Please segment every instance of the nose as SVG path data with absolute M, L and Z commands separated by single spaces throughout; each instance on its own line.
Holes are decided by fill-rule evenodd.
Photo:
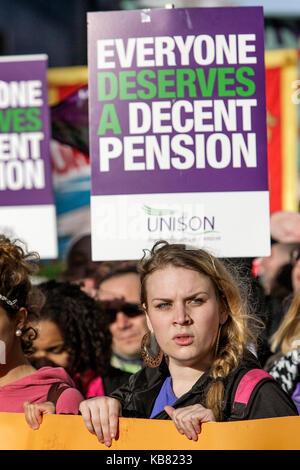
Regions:
M 130 320 L 128 316 L 123 313 L 125 312 L 120 311 L 118 313 L 117 311 L 116 319 L 115 321 L 117 326 L 119 329 L 123 329 L 127 328 L 130 324 Z
M 191 318 L 188 312 L 186 305 L 183 303 L 182 303 L 175 306 L 174 313 L 174 323 L 181 325 L 190 324 L 191 322 Z

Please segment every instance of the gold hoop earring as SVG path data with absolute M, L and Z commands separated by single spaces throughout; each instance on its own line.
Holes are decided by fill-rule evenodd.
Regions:
M 219 324 L 217 336 L 215 344 L 215 349 L 214 356 L 216 357 L 218 352 L 219 346 L 220 336 L 222 325 L 223 324 Z
M 163 357 L 163 353 L 160 348 L 155 337 L 154 333 L 148 331 L 144 336 L 142 340 L 141 347 L 141 355 L 146 365 L 151 368 L 155 368 L 160 365 Z

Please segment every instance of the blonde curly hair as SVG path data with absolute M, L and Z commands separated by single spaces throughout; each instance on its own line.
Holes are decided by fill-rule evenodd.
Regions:
M 213 379 L 206 396 L 206 407 L 212 410 L 217 420 L 221 420 L 222 412 L 222 405 L 224 394 L 224 380 L 237 366 L 243 357 L 245 348 L 249 342 L 253 343 L 255 338 L 248 325 L 248 319 L 253 318 L 248 314 L 246 304 L 242 297 L 240 288 L 233 276 L 221 261 L 203 249 L 190 249 L 182 244 L 170 244 L 164 241 L 159 241 L 153 246 L 149 256 L 144 251 L 144 256 L 138 266 L 141 277 L 141 303 L 147 307 L 147 279 L 152 273 L 169 265 L 194 270 L 209 277 L 214 286 L 220 308 L 228 314 L 228 318 L 221 328 L 218 345 L 214 345 L 216 349 L 214 359 L 210 369 L 210 374 Z

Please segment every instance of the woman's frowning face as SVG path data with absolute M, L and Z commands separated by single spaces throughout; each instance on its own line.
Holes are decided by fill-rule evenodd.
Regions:
M 221 311 L 213 283 L 209 277 L 194 270 L 169 265 L 156 271 L 149 275 L 146 281 L 147 303 L 147 319 L 150 330 L 154 332 L 158 343 L 163 351 L 168 356 L 169 360 L 183 365 L 196 367 L 200 370 L 206 370 L 211 364 L 213 358 L 215 342 L 218 333 L 219 325 L 225 323 L 228 313 Z

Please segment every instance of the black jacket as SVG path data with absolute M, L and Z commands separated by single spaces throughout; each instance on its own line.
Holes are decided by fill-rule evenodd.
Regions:
M 248 403 L 247 409 L 241 415 L 238 411 L 232 412 L 232 406 L 236 389 L 242 377 L 249 370 L 261 367 L 252 354 L 248 353 L 238 368 L 227 377 L 225 381 L 225 392 L 223 404 L 223 412 L 222 421 L 231 421 L 245 419 L 255 419 L 299 415 L 293 402 L 276 381 L 270 378 L 264 379 L 255 387 Z M 146 367 L 130 377 L 127 383 L 125 383 L 112 393 L 111 392 L 110 396 L 119 400 L 122 406 L 122 416 L 136 418 L 149 418 L 157 396 L 166 377 L 170 375 L 166 363 L 163 361 L 159 368 L 153 369 Z M 206 391 L 211 383 L 212 379 L 207 370 L 198 380 L 191 389 L 177 400 L 173 406 L 175 408 L 183 407 L 199 403 L 205 406 L 205 401 Z M 163 411 L 156 415 L 154 419 L 170 419 L 166 412 Z
M 124 371 L 121 370 L 114 367 L 110 366 L 109 370 L 106 376 L 102 378 L 105 395 L 108 395 L 123 384 L 127 382 L 129 378 L 132 374 L 128 372 Z

